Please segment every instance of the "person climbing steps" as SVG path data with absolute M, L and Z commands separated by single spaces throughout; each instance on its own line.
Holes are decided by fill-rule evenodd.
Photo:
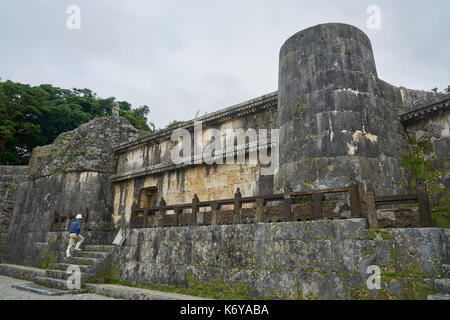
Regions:
M 84 238 L 80 233 L 81 224 L 82 216 L 81 214 L 78 214 L 75 221 L 71 223 L 70 230 L 70 236 L 69 243 L 68 247 L 66 251 L 66 256 L 67 258 L 71 258 L 71 249 L 75 243 L 76 241 L 76 244 L 74 250 L 79 251 L 81 251 L 80 247 L 83 242 L 84 242 Z

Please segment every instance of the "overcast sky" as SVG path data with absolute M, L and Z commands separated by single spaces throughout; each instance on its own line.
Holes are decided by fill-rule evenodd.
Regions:
M 182 0 L 175 1 L 101 0 L 0 0 L 0 75 L 1 79 L 37 85 L 47 83 L 64 88 L 89 88 L 105 99 L 112 96 L 131 103 L 135 107 L 145 104 L 151 107 L 151 120 L 159 127 L 163 127 L 173 120 L 188 120 L 193 118 L 198 110 L 203 115 L 277 90 L 279 49 L 286 39 L 298 31 L 320 23 L 333 22 L 349 23 L 362 29 L 372 41 L 379 77 L 392 84 L 417 89 L 443 88 L 450 84 L 450 18 L 450 0 L 406 1 L 356 0 L 351 1 L 251 0 Z M 74 4 L 81 9 L 81 29 L 67 29 L 67 6 Z M 369 29 L 366 22 L 370 15 L 366 11 L 371 4 L 381 8 L 381 30 Z

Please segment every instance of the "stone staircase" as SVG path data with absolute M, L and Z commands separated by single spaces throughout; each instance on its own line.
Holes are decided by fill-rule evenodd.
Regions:
M 430 295 L 428 296 L 428 300 L 450 300 L 450 265 L 448 264 L 444 264 L 443 267 L 444 278 L 436 279 L 434 280 L 436 290 L 436 294 Z
M 72 258 L 66 258 L 65 251 L 61 252 L 59 261 L 49 267 L 50 269 L 45 270 L 45 276 L 39 276 L 34 278 L 35 283 L 42 286 L 55 289 L 64 290 L 68 293 L 78 293 L 80 290 L 68 288 L 67 279 L 73 274 L 67 270 L 72 266 L 72 268 L 79 268 L 81 279 L 80 277 L 81 288 L 85 282 L 97 278 L 100 270 L 108 265 L 116 247 L 112 245 L 86 245 L 81 247 L 82 251 L 78 251 L 72 250 Z
M 450 264 L 443 264 L 442 266 L 443 274 L 444 278 L 435 279 L 434 281 L 434 285 L 436 290 L 436 294 L 430 295 L 428 296 L 428 300 L 450 300 Z M 450 262 L 450 229 L 447 229 L 446 232 L 449 239 L 447 256 Z

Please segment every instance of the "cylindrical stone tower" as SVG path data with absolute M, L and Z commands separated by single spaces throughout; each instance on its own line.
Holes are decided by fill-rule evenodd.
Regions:
M 311 27 L 296 34 L 286 41 L 280 51 L 278 104 L 277 122 L 280 129 L 280 168 L 274 179 L 274 189 L 282 187 L 288 182 L 295 189 L 320 189 L 346 186 L 352 177 L 367 186 L 370 181 L 374 186 L 378 194 L 388 194 L 401 192 L 405 189 L 402 184 L 403 174 L 400 163 L 401 156 L 406 144 L 405 136 L 401 124 L 397 119 L 396 106 L 402 104 L 401 95 L 396 88 L 378 79 L 371 43 L 367 36 L 358 28 L 344 24 L 331 23 Z

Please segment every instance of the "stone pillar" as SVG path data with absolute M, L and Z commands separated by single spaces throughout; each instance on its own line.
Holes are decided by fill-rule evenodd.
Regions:
M 200 202 L 198 197 L 196 193 L 193 198 L 192 202 L 191 223 L 189 224 L 193 225 L 197 225 L 197 217 L 199 208 L 198 206 L 199 202 Z
M 397 183 L 402 176 L 400 161 L 403 150 L 406 146 L 406 137 L 397 118 L 395 106 L 402 103 L 400 90 L 378 79 L 371 43 L 367 36 L 358 28 L 344 24 L 332 23 L 318 25 L 302 31 L 294 35 L 285 42 L 280 51 L 277 124 L 280 129 L 280 168 L 274 179 L 274 188 L 281 188 L 288 182 L 293 189 L 315 189 L 344 187 L 348 185 L 352 177 L 366 184 L 372 181 L 382 181 L 376 187 L 378 193 L 390 194 L 403 192 Z
M 240 224 L 241 222 L 241 202 L 242 196 L 240 190 L 240 188 L 237 188 L 234 199 L 234 216 L 233 223 L 236 224 Z
M 256 215 L 257 219 L 256 219 L 258 223 L 264 222 L 264 208 L 265 200 L 263 199 L 258 198 L 257 200 L 256 198 Z
M 292 210 L 292 206 L 291 191 L 292 191 L 291 187 L 287 184 L 284 189 L 284 196 L 285 214 L 284 221 L 292 221 L 294 220 L 294 216 Z
M 155 214 L 156 222 L 157 227 L 164 227 L 165 223 L 165 219 L 166 211 L 165 206 L 166 208 L 166 202 L 164 198 L 162 197 L 159 204 L 160 210 Z
M 211 205 L 211 225 L 217 225 L 218 223 L 218 214 L 220 207 L 218 203 L 219 202 L 213 202 Z
M 322 203 L 323 198 L 323 194 L 319 192 L 315 192 L 312 194 L 313 206 L 313 213 L 314 219 L 320 219 L 324 218 L 323 208 Z
M 175 226 L 179 226 L 180 224 L 180 218 L 183 211 L 183 209 L 182 208 L 178 208 L 176 209 L 175 210 Z
M 349 186 L 349 193 L 351 212 L 351 218 L 360 218 L 362 217 L 361 206 L 360 200 L 359 185 L 356 181 L 352 181 Z
M 370 186 L 367 192 L 365 197 L 366 201 L 367 214 L 368 220 L 369 228 L 374 229 L 378 228 L 377 212 L 375 198 L 375 194 L 374 190 L 372 186 Z

